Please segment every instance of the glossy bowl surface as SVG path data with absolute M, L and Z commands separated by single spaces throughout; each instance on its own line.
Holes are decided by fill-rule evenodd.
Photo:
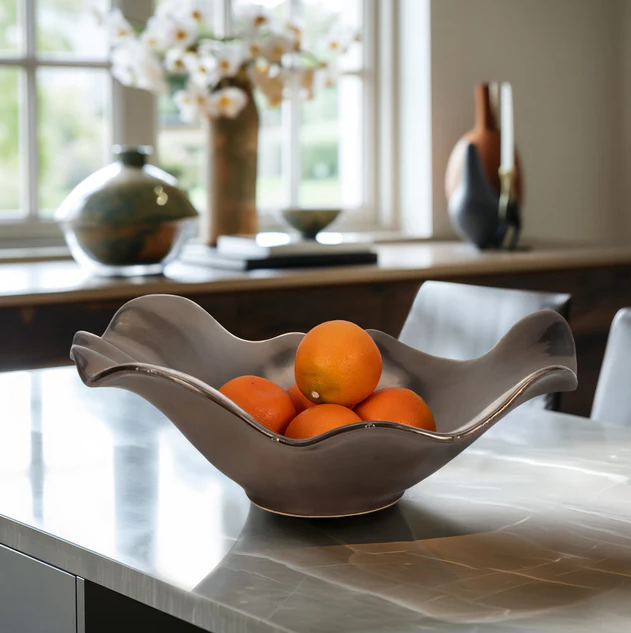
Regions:
M 341 209 L 287 209 L 282 212 L 283 219 L 293 228 L 300 232 L 303 237 L 309 239 L 315 239 L 317 234 L 332 223 L 341 214 Z
M 545 309 L 518 322 L 491 351 L 479 358 L 467 361 L 450 360 L 425 354 L 379 331 L 368 330 L 382 352 L 384 367 L 379 387 L 394 386 L 408 387 L 423 396 L 435 415 L 437 433 L 383 421 L 358 423 L 306 440 L 291 440 L 270 431 L 217 391 L 228 379 L 247 374 L 261 375 L 288 389 L 294 382 L 293 365 L 296 349 L 305 334 L 290 333 L 264 341 L 245 341 L 232 335 L 198 305 L 184 298 L 166 295 L 150 295 L 131 300 L 119 310 L 102 337 L 80 331 L 75 335 L 71 355 L 86 386 L 120 387 L 140 395 L 162 411 L 213 465 L 244 488 L 250 499 L 258 506 L 282 514 L 317 517 L 354 515 L 374 511 L 395 503 L 406 490 L 444 466 L 513 409 L 532 398 L 546 393 L 573 390 L 577 385 L 574 341 L 568 324 L 558 313 Z

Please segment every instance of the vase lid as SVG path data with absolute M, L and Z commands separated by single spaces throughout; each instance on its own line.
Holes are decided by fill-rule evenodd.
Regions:
M 113 146 L 113 153 L 123 165 L 142 168 L 146 163 L 147 157 L 153 153 L 153 147 L 146 145 L 139 146 L 131 145 L 118 144 Z

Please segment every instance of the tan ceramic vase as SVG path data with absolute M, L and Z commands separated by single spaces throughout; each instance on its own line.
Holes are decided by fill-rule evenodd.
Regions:
M 247 81 L 233 82 L 248 94 L 248 104 L 235 119 L 224 117 L 207 120 L 208 142 L 208 172 L 207 176 L 208 196 L 208 213 L 203 231 L 204 243 L 215 247 L 219 236 L 233 234 L 253 234 L 257 232 L 256 188 L 259 115 L 253 96 L 252 84 Z
M 466 159 L 467 145 L 472 142 L 477 148 L 487 178 L 494 191 L 499 195 L 500 191 L 500 181 L 498 172 L 501 158 L 501 135 L 497 123 L 497 116 L 491 100 L 489 83 L 476 85 L 475 92 L 475 100 L 476 108 L 474 128 L 462 137 L 453 149 L 447 165 L 445 181 L 445 193 L 448 201 L 457 188 L 461 180 Z M 523 195 L 523 179 L 519 157 L 516 150 L 515 166 L 516 170 L 516 189 L 518 200 L 521 206 Z

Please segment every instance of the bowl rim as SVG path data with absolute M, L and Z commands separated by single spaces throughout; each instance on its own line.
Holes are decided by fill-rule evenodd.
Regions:
M 453 433 L 440 433 L 394 422 L 380 420 L 359 422 L 342 426 L 306 439 L 293 439 L 274 432 L 262 424 L 231 400 L 203 381 L 183 372 L 169 368 L 147 363 L 131 362 L 112 365 L 89 376 L 79 367 L 80 377 L 86 386 L 97 387 L 98 383 L 115 375 L 140 374 L 159 377 L 170 381 L 222 407 L 253 429 L 276 443 L 297 448 L 313 446 L 350 432 L 369 431 L 376 428 L 390 429 L 426 438 L 432 441 L 443 444 L 456 442 L 477 434 L 482 429 L 494 423 L 497 417 L 501 417 L 524 392 L 543 379 L 553 374 L 568 374 L 577 381 L 576 373 L 562 365 L 551 365 L 534 372 L 515 385 L 508 396 L 476 423 Z M 89 349 L 82 345 L 73 345 L 73 349 L 78 348 Z

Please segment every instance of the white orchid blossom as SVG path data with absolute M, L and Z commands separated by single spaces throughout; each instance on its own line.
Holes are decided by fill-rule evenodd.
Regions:
M 165 49 L 174 48 L 186 49 L 195 42 L 198 36 L 199 28 L 198 24 L 192 20 L 175 19 L 168 17 L 164 21 L 164 35 Z
M 215 117 L 219 117 L 236 118 L 246 106 L 248 99 L 247 93 L 238 87 L 227 87 L 222 89 L 217 90 L 210 95 L 209 112 L 210 116 Z
M 328 88 L 335 86 L 339 79 L 340 74 L 338 69 L 332 66 L 328 65 L 315 70 L 314 83 L 317 89 Z
M 126 19 L 120 9 L 116 8 L 108 13 L 105 18 L 109 39 L 112 45 L 115 46 L 134 39 L 135 37 L 134 31 L 132 26 Z
M 218 79 L 217 63 L 217 59 L 209 53 L 203 53 L 199 54 L 194 52 L 184 53 L 183 62 L 190 76 L 193 83 L 201 87 L 208 87 L 215 83 Z
M 178 6 L 175 14 L 177 18 L 184 20 L 191 20 L 197 23 L 199 27 L 210 22 L 210 15 L 209 10 L 205 3 L 201 0 L 185 0 L 178 2 Z
M 183 120 L 193 122 L 202 117 L 237 117 L 252 97 L 247 87 L 227 86 L 232 78 L 245 73 L 249 82 L 260 89 L 270 106 L 278 106 L 283 99 L 297 90 L 301 99 L 313 98 L 315 90 L 335 85 L 339 75 L 335 58 L 344 53 L 359 36 L 350 28 L 334 28 L 327 37 L 313 44 L 324 54 L 321 62 L 303 49 L 304 38 L 302 26 L 290 21 L 281 28 L 265 7 L 250 4 L 245 7 L 237 30 L 242 36 L 223 40 L 216 39 L 207 31 L 210 17 L 207 0 L 168 0 L 159 4 L 153 17 L 148 20 L 143 31 L 138 35 L 119 9 L 106 11 L 103 4 L 107 0 L 94 0 L 101 3 L 95 14 L 107 31 L 112 47 L 112 73 L 121 83 L 154 92 L 166 91 L 166 74 L 177 74 L 186 77 L 187 88 L 173 95 Z
M 157 51 L 163 50 L 167 48 L 167 43 L 166 38 L 168 30 L 168 23 L 167 19 L 156 16 L 153 16 L 148 20 L 144 30 L 140 36 L 140 41 L 147 47 L 152 50 Z
M 155 16 L 161 18 L 169 18 L 173 19 L 178 17 L 180 8 L 182 4 L 182 0 L 166 0 L 166 1 L 159 3 L 155 11 Z
M 207 116 L 210 112 L 210 103 L 211 97 L 207 90 L 193 84 L 188 86 L 186 90 L 182 90 L 175 93 L 173 99 L 179 111 L 180 117 L 185 123 L 197 123 L 202 117 Z
M 327 39 L 325 46 L 327 53 L 337 55 L 346 53 L 354 41 L 358 41 L 359 35 L 357 31 L 350 27 L 346 26 L 339 26 L 333 30 Z
M 284 32 L 271 32 L 268 37 L 264 40 L 263 55 L 272 63 L 276 63 L 280 62 L 283 56 L 293 51 L 294 43 L 293 37 Z
M 251 5 L 246 5 L 237 13 L 235 21 L 238 27 L 251 35 L 264 28 L 268 29 L 273 26 L 273 21 L 270 12 L 264 7 L 260 5 Z
M 146 47 L 137 40 L 133 39 L 125 42 L 117 47 L 112 54 L 112 74 L 124 85 L 135 87 L 158 93 L 164 91 L 165 87 L 164 71 L 158 58 Z
M 187 72 L 187 68 L 184 59 L 186 54 L 184 50 L 177 48 L 167 50 L 165 57 L 164 64 L 167 71 L 172 73 L 183 74 Z
M 217 71 L 220 77 L 231 77 L 235 76 L 244 60 L 244 55 L 241 47 L 239 44 L 231 43 L 227 43 L 218 48 L 215 54 L 217 62 Z

